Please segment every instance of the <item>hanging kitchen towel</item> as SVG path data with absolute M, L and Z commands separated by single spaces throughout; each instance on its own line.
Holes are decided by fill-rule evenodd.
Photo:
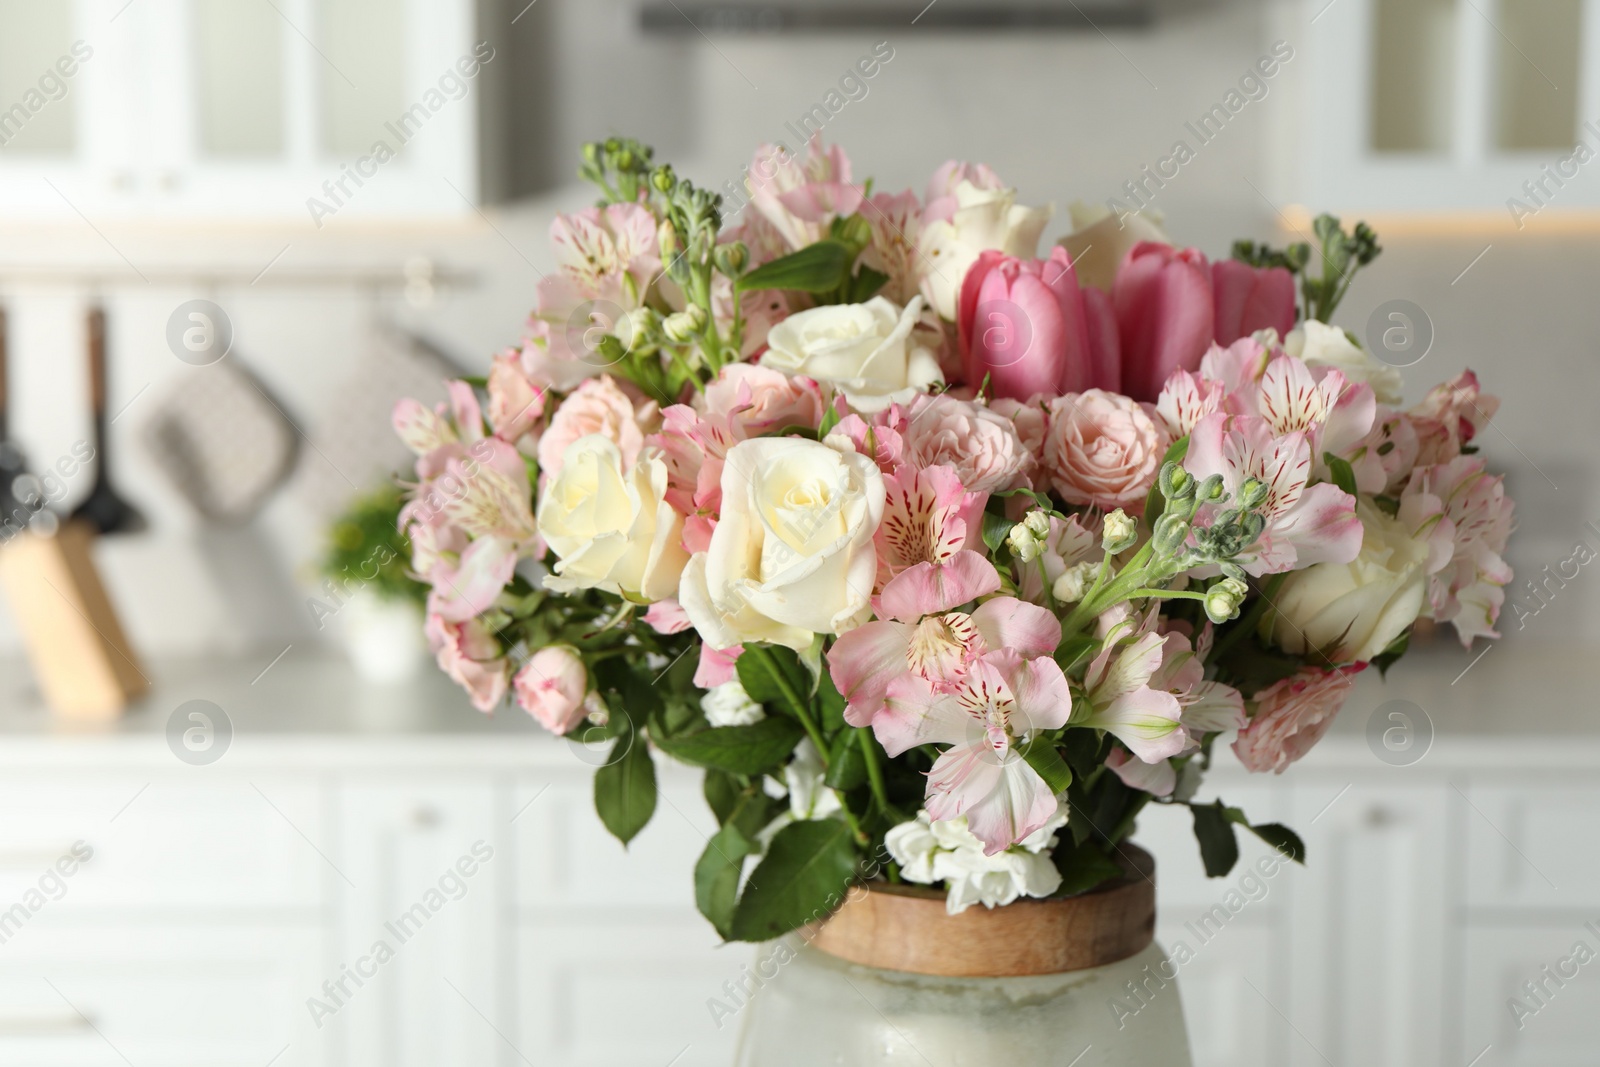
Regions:
M 370 490 L 398 473 L 410 474 L 414 458 L 391 430 L 392 407 L 400 398 L 415 397 L 430 405 L 446 399 L 445 382 L 466 373 L 453 358 L 431 342 L 393 325 L 376 325 L 369 343 L 356 359 L 348 375 L 329 391 L 325 407 L 314 414 L 315 422 L 306 428 L 313 448 L 303 456 L 294 477 L 294 490 L 317 513 L 330 517 L 345 506 L 353 494 Z
M 236 357 L 180 375 L 178 386 L 160 401 L 154 415 L 141 427 L 140 440 L 162 472 L 201 515 L 218 522 L 241 523 L 251 518 L 290 473 L 299 450 L 298 434 L 278 403 Z

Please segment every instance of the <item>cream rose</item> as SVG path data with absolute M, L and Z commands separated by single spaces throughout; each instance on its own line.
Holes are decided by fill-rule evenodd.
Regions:
M 617 444 L 602 434 L 589 434 L 566 446 L 560 472 L 545 489 L 538 508 L 541 535 L 559 558 L 553 573 L 543 579 L 546 588 L 565 593 L 589 587 L 650 601 L 673 596 L 688 557 L 681 545 L 683 518 L 664 501 L 669 474 L 659 449 L 646 446 L 628 470 Z
M 914 343 L 911 335 L 921 311 L 921 297 L 915 298 L 902 310 L 880 296 L 862 304 L 821 306 L 789 316 L 769 330 L 767 350 L 759 364 L 787 374 L 805 376 L 837 387 L 856 411 L 867 413 L 880 412 L 896 402 L 904 404 L 944 380 L 935 352 Z
M 1349 564 L 1322 563 L 1288 574 L 1276 597 L 1276 609 L 1263 623 L 1263 633 L 1271 643 L 1294 655 L 1318 648 L 1335 663 L 1367 662 L 1384 650 L 1416 619 L 1424 604 L 1428 542 L 1413 537 L 1405 525 L 1383 513 L 1369 501 L 1363 499 L 1356 510 L 1363 526 L 1363 545 L 1357 558 Z
M 1126 254 L 1135 244 L 1146 241 L 1168 244 L 1173 243 L 1160 225 L 1161 215 L 1153 210 L 1142 212 L 1113 213 L 1101 206 L 1075 202 L 1069 207 L 1074 232 L 1058 240 L 1057 244 L 1066 249 L 1073 264 L 1076 277 L 1081 286 L 1091 286 L 1110 293 L 1116 274 Z
M 1053 206 L 1031 208 L 1016 204 L 1016 190 L 1007 188 L 982 188 L 965 179 L 954 187 L 955 207 L 950 218 L 932 221 L 924 227 L 919 243 L 918 264 L 926 271 L 920 286 L 930 305 L 947 321 L 955 321 L 959 297 L 965 276 L 982 251 L 997 250 L 1021 259 L 1034 259 L 1042 231 L 1054 212 Z
M 1308 320 L 1290 332 L 1284 340 L 1285 351 L 1314 367 L 1329 367 L 1339 370 L 1348 381 L 1370 384 L 1379 403 L 1398 406 L 1404 379 L 1399 370 L 1378 360 L 1371 354 L 1351 341 L 1345 331 L 1315 320 Z
M 721 482 L 722 512 L 706 551 L 694 554 L 684 572 L 678 600 L 708 646 L 722 650 L 749 641 L 777 643 L 798 650 L 808 649 L 816 633 L 832 634 L 851 629 L 867 616 L 877 565 L 873 538 L 884 510 L 885 486 L 877 465 L 842 442 L 825 444 L 799 438 L 762 438 L 741 442 L 728 452 Z

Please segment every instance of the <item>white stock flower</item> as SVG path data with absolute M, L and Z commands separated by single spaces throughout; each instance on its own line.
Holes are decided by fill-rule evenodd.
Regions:
M 815 633 L 836 634 L 853 628 L 867 617 L 878 563 L 872 539 L 883 513 L 886 487 L 874 461 L 848 448 L 848 442 L 820 443 L 801 438 L 759 438 L 741 442 L 728 451 L 721 480 L 722 512 L 706 551 L 694 554 L 684 571 L 679 597 L 684 611 L 708 645 L 721 650 L 749 641 L 783 645 L 801 652 L 810 648 Z
M 956 205 L 950 220 L 936 220 L 925 226 L 919 244 L 918 264 L 925 272 L 921 287 L 931 306 L 947 321 L 955 321 L 961 288 L 968 271 L 983 251 L 997 250 L 1022 259 L 1034 259 L 1042 231 L 1053 214 L 1053 206 L 1031 208 L 1016 204 L 1016 189 L 1004 188 L 981 188 L 964 179 L 954 189 Z
M 1364 349 L 1352 342 L 1344 330 L 1315 320 L 1307 320 L 1290 332 L 1284 340 L 1284 349 L 1290 355 L 1301 359 L 1310 367 L 1329 367 L 1340 370 L 1348 381 L 1370 384 L 1378 403 L 1394 406 L 1402 402 L 1403 377 L 1398 369 L 1380 361 Z
M 701 698 L 701 706 L 710 725 L 714 727 L 741 726 L 751 725 L 765 718 L 763 706 L 751 699 L 737 679 L 715 686 Z
M 907 881 L 923 884 L 947 883 L 947 913 L 957 914 L 976 902 L 991 908 L 1011 903 L 1021 897 L 1047 897 L 1059 887 L 1062 878 L 1049 853 L 1057 841 L 1055 832 L 1067 822 L 1067 808 L 1062 804 L 1052 819 L 1013 847 L 990 856 L 984 854 L 984 844 L 968 829 L 965 816 L 943 821 L 931 820 L 926 810 L 918 813 L 917 819 L 898 825 L 886 833 L 885 844 Z
M 603 435 L 593 434 L 577 439 L 565 449 L 560 474 L 545 488 L 538 510 L 540 531 L 558 558 L 553 574 L 544 577 L 545 588 L 565 593 L 590 587 L 653 601 L 674 595 L 688 555 L 681 546 L 683 518 L 665 502 L 668 472 L 658 448 L 644 448 L 631 470 L 624 470 L 622 454 L 615 443 Z
M 862 304 L 821 306 L 791 315 L 771 328 L 767 338 L 768 348 L 758 363 L 792 376 L 804 376 L 838 388 L 853 409 L 867 414 L 883 411 L 893 403 L 908 404 L 915 396 L 944 381 L 935 353 L 913 341 L 912 332 L 921 311 L 921 297 L 916 297 L 902 310 L 881 296 Z
M 823 784 L 825 767 L 810 739 L 801 739 L 791 760 L 783 770 L 790 806 L 790 816 L 795 820 L 812 820 L 826 818 L 840 811 L 842 806 L 834 791 Z

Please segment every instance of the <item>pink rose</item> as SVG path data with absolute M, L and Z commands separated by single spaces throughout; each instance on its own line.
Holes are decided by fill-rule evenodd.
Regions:
M 987 376 L 990 396 L 1025 400 L 1040 394 L 1051 395 L 1097 387 L 1116 389 L 1119 375 L 1115 331 L 1110 326 L 1110 307 L 1103 294 L 1080 289 L 1065 249 L 1056 247 L 1047 260 L 1024 261 L 997 251 L 982 252 L 962 282 L 957 320 L 966 382 L 976 388 Z
M 1055 488 L 1069 503 L 1094 505 L 1105 510 L 1121 507 L 1134 512 L 1139 511 L 1159 469 L 1169 443 L 1166 436 L 1140 405 L 1122 395 L 1096 390 L 1059 397 L 1050 404 L 1050 420 L 1042 462 Z
M 978 404 L 943 395 L 918 397 L 911 406 L 902 434 L 906 459 L 918 469 L 941 464 L 953 467 L 962 486 L 970 493 L 984 493 L 1013 488 L 1033 461 L 1010 418 Z
M 624 469 L 631 469 L 644 443 L 644 436 L 653 430 L 659 416 L 657 406 L 653 401 L 637 400 L 607 375 L 583 382 L 557 409 L 539 442 L 538 457 L 543 483 L 552 480 L 559 474 L 566 447 L 580 438 L 593 434 L 603 435 L 617 445 L 623 457 Z
M 1117 273 L 1112 296 L 1119 336 L 1122 368 L 1121 389 L 1137 400 L 1153 402 L 1167 378 L 1177 369 L 1195 370 L 1212 343 L 1215 314 L 1209 265 L 1204 255 L 1195 249 L 1179 250 L 1165 244 L 1142 242 L 1132 247 Z
M 441 670 L 467 692 L 474 706 L 482 712 L 491 712 L 506 694 L 510 664 L 503 656 L 498 642 L 487 625 L 476 618 L 458 623 L 448 621 L 437 614 L 430 614 L 425 623 L 424 632 Z
M 1350 691 L 1353 675 L 1366 668 L 1365 662 L 1332 670 L 1308 667 L 1260 692 L 1256 698 L 1257 710 L 1233 744 L 1234 751 L 1248 771 L 1282 773 L 1289 764 L 1303 757 L 1328 730 Z
M 1465 370 L 1454 380 L 1434 387 L 1422 401 L 1408 412 L 1417 436 L 1419 446 L 1416 465 L 1427 466 L 1448 462 L 1459 456 L 1463 445 L 1471 442 L 1497 412 L 1500 402 L 1498 397 L 1481 393 L 1477 376 L 1470 370 Z
M 1216 343 L 1225 347 L 1264 328 L 1275 329 L 1280 337 L 1286 336 L 1294 326 L 1296 315 L 1296 296 L 1293 276 L 1283 267 L 1255 268 L 1236 259 L 1213 262 L 1211 270 L 1214 315 L 1213 334 Z
M 497 437 L 516 445 L 523 436 L 531 432 L 545 411 L 545 390 L 534 382 L 522 367 L 519 353 L 514 349 L 496 355 L 487 380 L 489 403 L 488 417 Z
M 538 650 L 517 673 L 512 682 L 513 693 L 518 704 L 546 729 L 559 736 L 568 733 L 584 719 L 588 712 L 585 701 L 588 685 L 587 671 L 580 657 L 568 646 L 551 646 Z
M 703 416 L 728 427 L 735 441 L 775 433 L 790 425 L 814 428 L 820 423 L 824 407 L 821 391 L 816 382 L 808 378 L 793 377 L 770 368 L 735 362 L 722 369 L 717 379 L 706 386 L 699 400 Z

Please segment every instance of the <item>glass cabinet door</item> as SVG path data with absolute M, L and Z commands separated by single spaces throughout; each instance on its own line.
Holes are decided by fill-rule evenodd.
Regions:
M 4 156 L 71 157 L 77 150 L 76 103 L 71 94 L 71 80 L 82 60 L 73 54 L 74 14 L 72 3 L 31 0 L 0 0 L 0 153 Z

